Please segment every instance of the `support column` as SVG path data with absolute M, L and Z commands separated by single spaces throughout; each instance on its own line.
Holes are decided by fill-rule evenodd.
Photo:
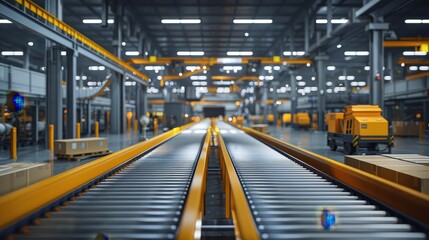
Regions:
M 119 76 L 118 75 L 118 79 L 120 76 L 121 81 L 120 86 L 120 95 L 121 93 L 120 100 L 120 107 L 121 105 L 120 111 L 121 129 L 121 133 L 126 133 L 127 129 L 127 119 L 126 112 L 127 114 L 126 107 L 126 99 L 125 84 L 126 78 L 124 74 Z
M 279 86 L 279 82 L 272 82 L 272 86 L 274 91 L 273 92 L 273 106 L 274 122 L 274 126 L 277 126 L 278 116 L 278 106 L 276 102 L 277 102 L 278 98 L 277 91 L 277 87 Z
M 291 95 L 291 123 L 293 126 L 294 122 L 293 117 L 296 113 L 297 99 L 297 87 L 295 75 L 295 71 L 291 70 L 289 71 L 290 77 Z
M 384 96 L 384 74 L 383 70 L 384 62 L 384 31 L 388 29 L 388 23 L 371 23 L 366 26 L 366 31 L 371 31 L 370 42 L 369 40 L 370 58 L 370 76 L 369 80 L 370 94 L 370 104 L 379 105 L 382 110 L 384 109 L 383 94 Z
M 30 61 L 31 47 L 27 45 L 25 52 L 23 66 L 23 68 L 29 70 L 30 68 Z
M 325 131 L 326 129 L 324 121 L 325 117 L 326 109 L 326 61 L 330 59 L 329 58 L 328 56 L 322 53 L 318 53 L 320 54 L 314 59 L 317 61 L 317 69 L 318 91 L 318 130 L 321 131 Z
M 67 50 L 66 80 L 67 84 L 66 88 L 67 96 L 67 113 L 66 134 L 66 138 L 76 138 L 76 108 L 77 110 L 76 103 L 76 80 L 77 56 L 77 52 L 73 50 Z
M 91 130 L 92 124 L 92 107 L 91 102 L 92 101 L 88 100 L 87 105 L 87 115 L 86 120 L 87 126 L 88 136 L 91 136 L 91 132 L 92 128 Z
M 31 128 L 32 134 L 32 140 L 33 144 L 37 144 L 39 140 L 39 130 L 38 126 L 39 118 L 39 103 L 37 100 L 34 102 L 34 106 L 32 106 L 32 130 Z M 49 126 L 44 126 L 47 127 Z
M 327 30 L 326 34 L 327 38 L 330 38 L 332 33 L 332 21 L 331 23 L 332 17 L 332 0 L 327 0 Z
M 136 113 L 136 119 L 139 120 L 141 116 L 145 115 L 148 110 L 147 102 L 147 98 L 146 87 L 140 84 L 137 84 L 136 91 L 136 107 L 135 105 Z
M 121 78 L 116 75 L 112 75 L 112 82 L 110 90 L 111 103 L 110 124 L 110 133 L 114 134 L 118 134 L 121 133 L 121 86 L 122 78 Z
M 262 96 L 261 101 L 263 109 L 263 123 L 268 123 L 267 114 L 268 116 L 268 102 L 267 104 L 268 96 L 268 85 L 266 81 L 262 88 Z
M 48 136 L 49 125 L 52 124 L 54 125 L 54 139 L 63 139 L 63 113 L 62 108 L 63 104 L 62 89 L 61 53 L 61 50 L 58 46 L 48 47 L 47 51 L 46 80 L 46 132 L 45 136 Z M 48 141 L 45 141 L 46 145 L 48 144 Z

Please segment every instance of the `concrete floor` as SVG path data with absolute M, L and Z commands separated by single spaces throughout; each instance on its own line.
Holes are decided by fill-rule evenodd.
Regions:
M 343 149 L 339 148 L 334 152 L 329 150 L 329 148 L 326 144 L 326 132 L 311 131 L 294 129 L 290 127 L 283 127 L 279 128 L 274 126 L 270 126 L 270 135 L 297 146 L 344 163 L 344 156 Z M 0 150 L 0 165 L 16 162 L 48 162 L 53 163 L 54 175 L 84 164 L 97 159 L 97 157 L 85 159 L 79 161 L 61 160 L 55 159 L 52 152 L 48 150 L 42 145 L 31 145 L 18 148 L 18 160 L 9 159 L 9 150 Z M 393 148 L 392 153 L 399 154 L 409 154 L 411 153 L 429 156 L 429 143 L 423 143 L 417 138 L 407 138 L 395 137 L 395 148 Z M 108 137 L 109 149 L 112 151 L 116 151 L 132 145 L 139 142 L 139 137 L 132 134 L 112 135 L 101 134 L 100 137 Z M 152 132 L 148 132 L 148 138 L 152 137 Z

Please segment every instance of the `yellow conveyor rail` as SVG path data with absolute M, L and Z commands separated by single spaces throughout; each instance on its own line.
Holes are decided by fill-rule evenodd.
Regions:
M 287 153 L 313 167 L 344 183 L 352 188 L 372 197 L 392 208 L 397 210 L 422 223 L 429 226 L 429 196 L 411 189 L 402 186 L 362 171 L 309 151 L 290 144 L 268 135 L 254 130 L 250 128 L 237 125 L 234 125 L 252 136 L 269 145 Z
M 130 147 L 118 151 L 111 154 L 75 168 L 49 178 L 29 186 L 6 195 L 0 198 L 0 229 L 4 229 L 18 222 L 24 218 L 32 214 L 56 201 L 62 197 L 84 186 L 90 182 L 102 176 L 139 155 L 161 144 L 182 132 L 196 123 L 189 123 L 189 124 L 179 127 L 173 129 L 144 142 L 138 143 Z
M 73 38 L 77 41 L 88 47 L 94 51 L 104 56 L 112 61 L 116 63 L 133 74 L 147 81 L 149 77 L 139 71 L 107 50 L 98 44 L 86 37 L 82 34 L 67 24 L 57 18 L 41 7 L 35 3 L 29 0 L 15 0 L 16 2 L 32 12 L 54 26 Z
M 233 219 L 235 231 L 235 235 L 237 239 L 253 239 L 255 240 L 260 239 L 259 233 L 245 195 L 241 184 L 223 139 L 217 126 L 216 125 L 214 134 L 218 137 L 219 158 L 221 167 L 221 172 L 223 188 L 225 195 L 225 217 Z
M 210 150 L 210 146 L 212 134 L 211 133 L 213 129 L 209 128 L 205 138 L 196 169 L 190 186 L 187 198 L 180 222 L 177 235 L 177 240 L 201 239 L 201 234 L 202 220 L 204 213 L 205 202 L 206 184 L 207 177 L 208 161 Z

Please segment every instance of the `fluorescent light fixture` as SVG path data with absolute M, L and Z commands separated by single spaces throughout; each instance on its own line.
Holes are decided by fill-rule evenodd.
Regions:
M 240 58 L 217 58 L 217 63 L 222 64 L 240 64 L 242 63 L 242 59 Z
M 178 51 L 177 54 L 179 56 L 203 56 L 204 54 L 204 52 L 202 51 Z
M 298 84 L 296 85 L 301 86 L 305 86 L 306 84 L 306 82 L 302 81 L 296 83 Z
M 218 87 L 216 92 L 219 93 L 230 93 L 230 88 L 228 87 Z
M 312 92 L 313 91 L 315 91 L 313 92 L 318 91 L 318 87 L 312 87 L 310 88 Z
M 0 53 L 4 56 L 22 56 L 24 55 L 23 51 L 3 51 Z
M 102 20 L 100 19 L 84 19 L 81 21 L 85 24 L 101 24 L 102 22 Z
M 186 66 L 186 70 L 189 71 L 193 71 L 201 69 L 200 68 L 200 66 Z
M 426 56 L 427 54 L 426 52 L 418 51 L 404 51 L 403 54 L 405 56 Z
M 108 19 L 107 23 L 108 21 L 108 24 L 113 24 L 114 23 L 114 19 Z
M 337 68 L 334 66 L 327 66 L 327 70 L 329 71 L 333 71 Z
M 343 45 L 339 44 L 338 43 L 337 48 L 341 48 L 342 46 Z
M 0 19 L 0 24 L 11 24 L 12 22 L 10 20 L 6 19 Z
M 216 85 L 230 85 L 235 83 L 232 81 L 213 81 L 213 84 Z
M 283 55 L 288 56 L 301 56 L 305 55 L 305 51 L 285 51 L 284 50 Z
M 429 66 L 420 66 L 419 69 L 421 71 L 429 71 Z
M 326 92 L 328 93 L 332 93 L 332 89 L 327 89 Z
M 141 53 L 138 51 L 126 51 L 125 54 L 127 56 L 137 56 Z
M 311 76 L 311 80 L 314 81 L 317 79 L 313 76 L 312 78 Z
M 355 76 L 346 76 L 346 79 L 350 81 L 351 81 L 355 80 Z
M 90 66 L 89 65 L 88 70 L 93 71 L 101 71 L 105 70 L 105 66 Z
M 195 81 L 191 83 L 193 84 L 191 85 L 196 86 L 207 86 L 207 82 L 203 81 Z
M 280 66 L 275 66 L 273 68 L 275 71 L 279 71 L 280 70 Z
M 341 24 L 348 23 L 348 21 L 350 20 L 342 18 L 344 19 L 331 19 L 331 23 L 334 24 Z M 316 24 L 327 24 L 328 22 L 328 20 L 326 19 L 316 19 Z
M 201 20 L 199 19 L 163 19 L 162 18 L 161 23 L 166 24 L 200 24 L 201 22 Z
M 207 80 L 207 76 L 191 76 L 190 79 L 193 80 Z
M 339 76 L 338 79 L 339 80 L 343 81 L 346 80 L 346 76 Z
M 122 42 L 121 44 L 122 46 L 126 46 L 126 42 Z
M 270 81 L 274 79 L 274 77 L 272 76 L 259 76 L 259 79 L 262 80 Z
M 150 71 L 156 71 L 165 70 L 165 67 L 163 66 L 145 66 L 145 70 Z
M 34 43 L 30 41 L 29 43 L 28 41 L 28 46 L 33 46 L 34 44 Z
M 406 19 L 405 22 L 407 24 L 427 24 L 429 23 L 429 19 Z
M 233 22 L 235 24 L 271 24 L 273 22 L 272 19 L 234 19 Z
M 270 71 L 268 70 L 272 70 L 272 67 L 270 66 L 265 66 L 264 69 L 265 70 Z
M 235 71 L 242 70 L 242 66 L 223 66 L 223 70 L 229 71 L 233 70 L 231 71 Z
M 409 69 L 411 71 L 417 71 L 418 69 L 418 67 L 416 66 L 410 66 Z
M 366 66 L 365 65 L 364 70 L 369 71 L 370 71 L 370 66 Z
M 253 54 L 253 52 L 251 51 L 228 51 L 227 54 L 229 56 L 252 56 Z
M 367 51 L 345 51 L 344 54 L 346 56 L 368 56 L 369 54 L 369 52 Z
M 392 76 L 384 76 L 384 80 L 388 81 L 392 80 Z
M 297 77 L 296 75 L 296 80 L 302 80 L 304 78 L 300 75 L 298 75 Z
M 328 81 L 327 83 L 326 81 L 326 86 L 332 86 L 334 84 L 330 81 Z
M 249 35 L 249 33 L 247 31 L 244 35 L 246 36 L 244 37 L 248 37 Z

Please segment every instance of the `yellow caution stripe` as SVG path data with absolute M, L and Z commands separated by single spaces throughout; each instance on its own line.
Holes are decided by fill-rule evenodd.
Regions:
M 354 136 L 353 139 L 353 146 L 357 148 L 359 144 L 359 136 L 357 135 L 358 136 Z

